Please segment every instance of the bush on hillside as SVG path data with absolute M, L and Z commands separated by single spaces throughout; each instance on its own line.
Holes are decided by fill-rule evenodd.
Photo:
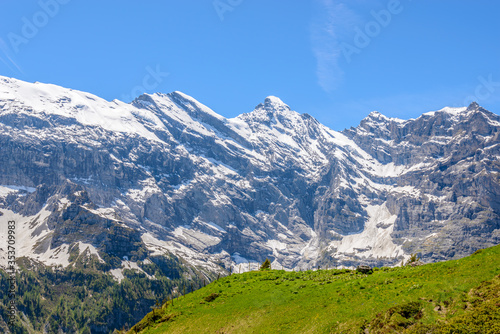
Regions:
M 260 268 L 261 272 L 263 270 L 270 270 L 271 268 L 271 263 L 269 259 L 267 257 L 266 259 L 262 264 Z

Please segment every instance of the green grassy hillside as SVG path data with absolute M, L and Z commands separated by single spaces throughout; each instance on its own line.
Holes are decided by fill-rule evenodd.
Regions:
M 301 272 L 270 271 L 252 272 L 224 277 L 199 290 L 163 304 L 149 314 L 127 333 L 317 333 L 500 333 L 500 245 L 476 253 L 463 259 L 414 267 L 383 268 L 377 269 L 370 275 L 361 274 L 348 270 L 325 270 Z

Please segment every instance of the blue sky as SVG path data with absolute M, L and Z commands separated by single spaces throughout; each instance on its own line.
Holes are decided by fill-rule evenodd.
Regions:
M 38 1 L 0 0 L 0 74 L 31 82 L 40 81 L 90 92 L 109 100 L 117 98 L 127 102 L 141 93 L 181 91 L 192 96 L 228 118 L 250 111 L 268 95 L 278 96 L 298 112 L 308 113 L 336 131 L 355 125 L 371 111 L 376 110 L 388 116 L 404 118 L 418 117 L 423 112 L 440 109 L 445 106 L 462 106 L 474 100 L 495 113 L 500 113 L 500 1 L 446 0 L 352 0 L 348 1 L 320 0 L 301 1 L 295 0 L 187 0 L 183 1 L 157 0 L 142 1 L 44 0 Z

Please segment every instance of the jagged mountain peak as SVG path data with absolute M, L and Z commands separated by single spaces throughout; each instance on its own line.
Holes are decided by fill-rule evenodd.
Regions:
M 247 123 L 262 124 L 271 127 L 280 126 L 280 124 L 287 128 L 291 127 L 295 124 L 300 123 L 302 118 L 298 112 L 294 111 L 278 97 L 272 96 L 265 97 L 264 103 L 257 105 L 253 111 L 249 113 L 245 113 L 236 117 L 238 118 L 247 122 Z
M 381 113 L 377 111 L 372 111 L 372 113 L 371 111 L 367 117 L 379 119 L 381 118 L 384 119 L 388 119 L 388 117 L 387 117 Z
M 179 91 L 175 91 L 167 94 L 160 93 L 148 94 L 142 94 L 146 97 L 141 98 L 147 100 L 167 114 L 175 109 L 185 111 L 190 117 L 203 120 L 207 117 L 217 119 L 224 122 L 225 118 L 214 111 L 191 96 Z
M 274 96 L 269 96 L 265 98 L 264 102 L 256 106 L 254 112 L 259 113 L 264 113 L 275 116 L 281 114 L 299 114 L 294 111 L 292 111 L 290 107 L 286 104 L 279 98 Z
M 470 114 L 471 113 L 481 113 L 491 120 L 498 120 L 499 118 L 499 116 L 486 109 L 481 106 L 476 102 L 473 102 L 466 108 L 466 112 Z
M 193 97 L 180 91 L 174 91 L 172 92 L 167 95 L 172 96 L 178 97 L 183 99 L 192 101 L 196 101 Z
M 468 107 L 467 106 L 467 111 L 471 111 L 480 109 L 481 108 L 479 104 L 477 102 L 473 101 L 473 103 L 472 101 Z
M 448 124 L 445 126 L 449 128 L 456 126 L 466 129 L 468 128 L 477 130 L 477 126 L 479 123 L 483 123 L 482 128 L 492 126 L 497 128 L 500 124 L 500 117 L 497 115 L 485 109 L 475 102 L 473 102 L 467 107 L 446 107 L 437 111 L 427 112 L 415 120 L 426 122 L 428 121 L 433 122 L 443 123 L 445 119 Z
M 397 118 L 385 116 L 385 115 L 377 111 L 371 111 L 369 115 L 362 120 L 361 123 L 366 122 L 391 122 L 402 123 L 406 121 L 398 118 Z
M 437 117 L 443 117 L 455 123 L 469 118 L 478 113 L 482 113 L 491 119 L 497 119 L 496 115 L 485 109 L 475 102 L 473 102 L 467 107 L 445 107 L 439 110 L 426 112 L 415 119 L 404 120 L 402 119 L 392 117 L 388 117 L 377 111 L 373 111 L 359 123 L 362 128 L 376 129 L 374 128 L 386 127 L 392 123 L 391 126 L 399 127 L 406 126 L 410 123 L 416 121 L 429 119 L 433 119 Z
M 269 96 L 265 98 L 264 102 L 264 106 L 268 109 L 276 110 L 285 109 L 290 109 L 288 105 L 284 103 L 281 99 L 275 96 Z
M 445 107 L 441 109 L 436 111 L 430 111 L 423 114 L 419 117 L 433 117 L 439 114 L 446 114 L 452 116 L 459 116 L 465 112 L 467 111 L 467 107 Z

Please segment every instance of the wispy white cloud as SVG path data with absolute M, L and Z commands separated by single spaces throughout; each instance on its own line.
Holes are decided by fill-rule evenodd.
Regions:
M 343 72 L 339 64 L 341 55 L 340 52 L 338 38 L 338 26 L 341 21 L 352 16 L 345 5 L 341 3 L 336 3 L 331 0 L 316 0 L 317 9 L 311 25 L 311 40 L 312 50 L 316 59 L 316 73 L 318 85 L 327 92 L 330 92 L 337 88 L 343 76 Z
M 365 20 L 361 14 L 366 15 L 367 9 L 379 4 L 380 0 L 315 0 L 315 11 L 311 25 L 311 40 L 312 50 L 316 60 L 316 74 L 319 86 L 325 91 L 329 93 L 335 90 L 341 84 L 344 74 L 341 65 L 343 55 L 341 46 L 343 41 L 352 41 L 355 28 L 362 25 Z

